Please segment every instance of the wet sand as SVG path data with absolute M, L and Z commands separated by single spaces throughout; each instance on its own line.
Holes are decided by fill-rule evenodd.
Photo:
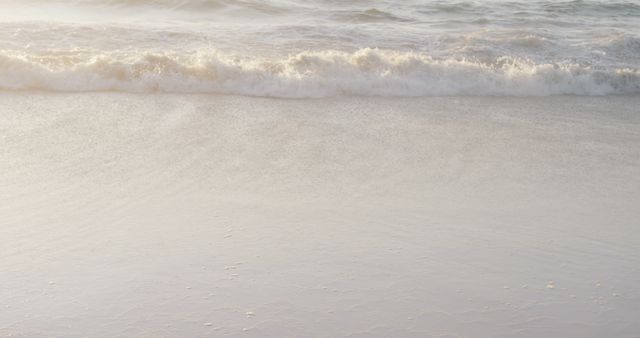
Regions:
M 206 95 L 56 94 L 0 93 L 0 336 L 25 337 L 389 337 L 634 337 L 640 330 L 640 231 L 640 131 L 639 96 L 514 98 L 470 97 L 400 99 L 352 98 L 288 100 Z

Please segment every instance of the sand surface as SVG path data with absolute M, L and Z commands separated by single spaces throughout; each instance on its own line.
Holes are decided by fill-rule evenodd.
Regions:
M 640 325 L 640 97 L 452 98 L 389 99 L 377 98 L 340 98 L 313 100 L 288 100 L 206 95 L 4 93 L 0 95 L 0 337 L 610 337 L 639 337 Z

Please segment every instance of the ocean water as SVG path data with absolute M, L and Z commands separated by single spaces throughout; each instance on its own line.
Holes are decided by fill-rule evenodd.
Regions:
M 0 90 L 37 90 L 71 92 L 98 91 L 195 93 L 221 93 L 273 97 L 393 96 L 482 95 L 512 96 L 579 95 L 615 95 L 640 93 L 640 1 L 575 0 L 571 1 L 511 0 L 464 1 L 276 0 L 0 0 Z
M 481 337 L 639 338 L 640 329 L 640 69 L 640 0 L 623 1 L 209 0 L 0 0 L 0 337 L 54 338 L 173 337 L 349 337 Z

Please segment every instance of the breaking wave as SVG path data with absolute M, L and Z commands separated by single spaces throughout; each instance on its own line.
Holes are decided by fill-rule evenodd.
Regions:
M 633 68 L 607 68 L 571 63 L 536 63 L 532 61 L 508 57 L 499 58 L 490 63 L 464 59 L 438 59 L 422 53 L 371 49 L 366 48 L 351 53 L 334 51 L 303 52 L 279 59 L 230 57 L 214 52 L 184 55 L 144 53 L 129 55 L 113 54 L 61 53 L 31 55 L 0 52 L 0 90 L 38 90 L 72 92 L 101 91 L 198 93 L 219 93 L 270 97 L 299 98 L 341 96 L 407 96 L 475 95 L 521 96 L 639 94 L 640 90 L 640 70 Z

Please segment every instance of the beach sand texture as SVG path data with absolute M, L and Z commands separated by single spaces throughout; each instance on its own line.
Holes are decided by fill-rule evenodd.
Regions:
M 640 331 L 640 234 L 638 230 L 640 215 L 640 99 L 636 96 L 520 98 L 509 97 L 355 98 L 292 100 L 213 95 L 137 94 L 116 93 L 64 94 L 16 92 L 0 94 L 0 337 L 583 337 L 637 337 Z

